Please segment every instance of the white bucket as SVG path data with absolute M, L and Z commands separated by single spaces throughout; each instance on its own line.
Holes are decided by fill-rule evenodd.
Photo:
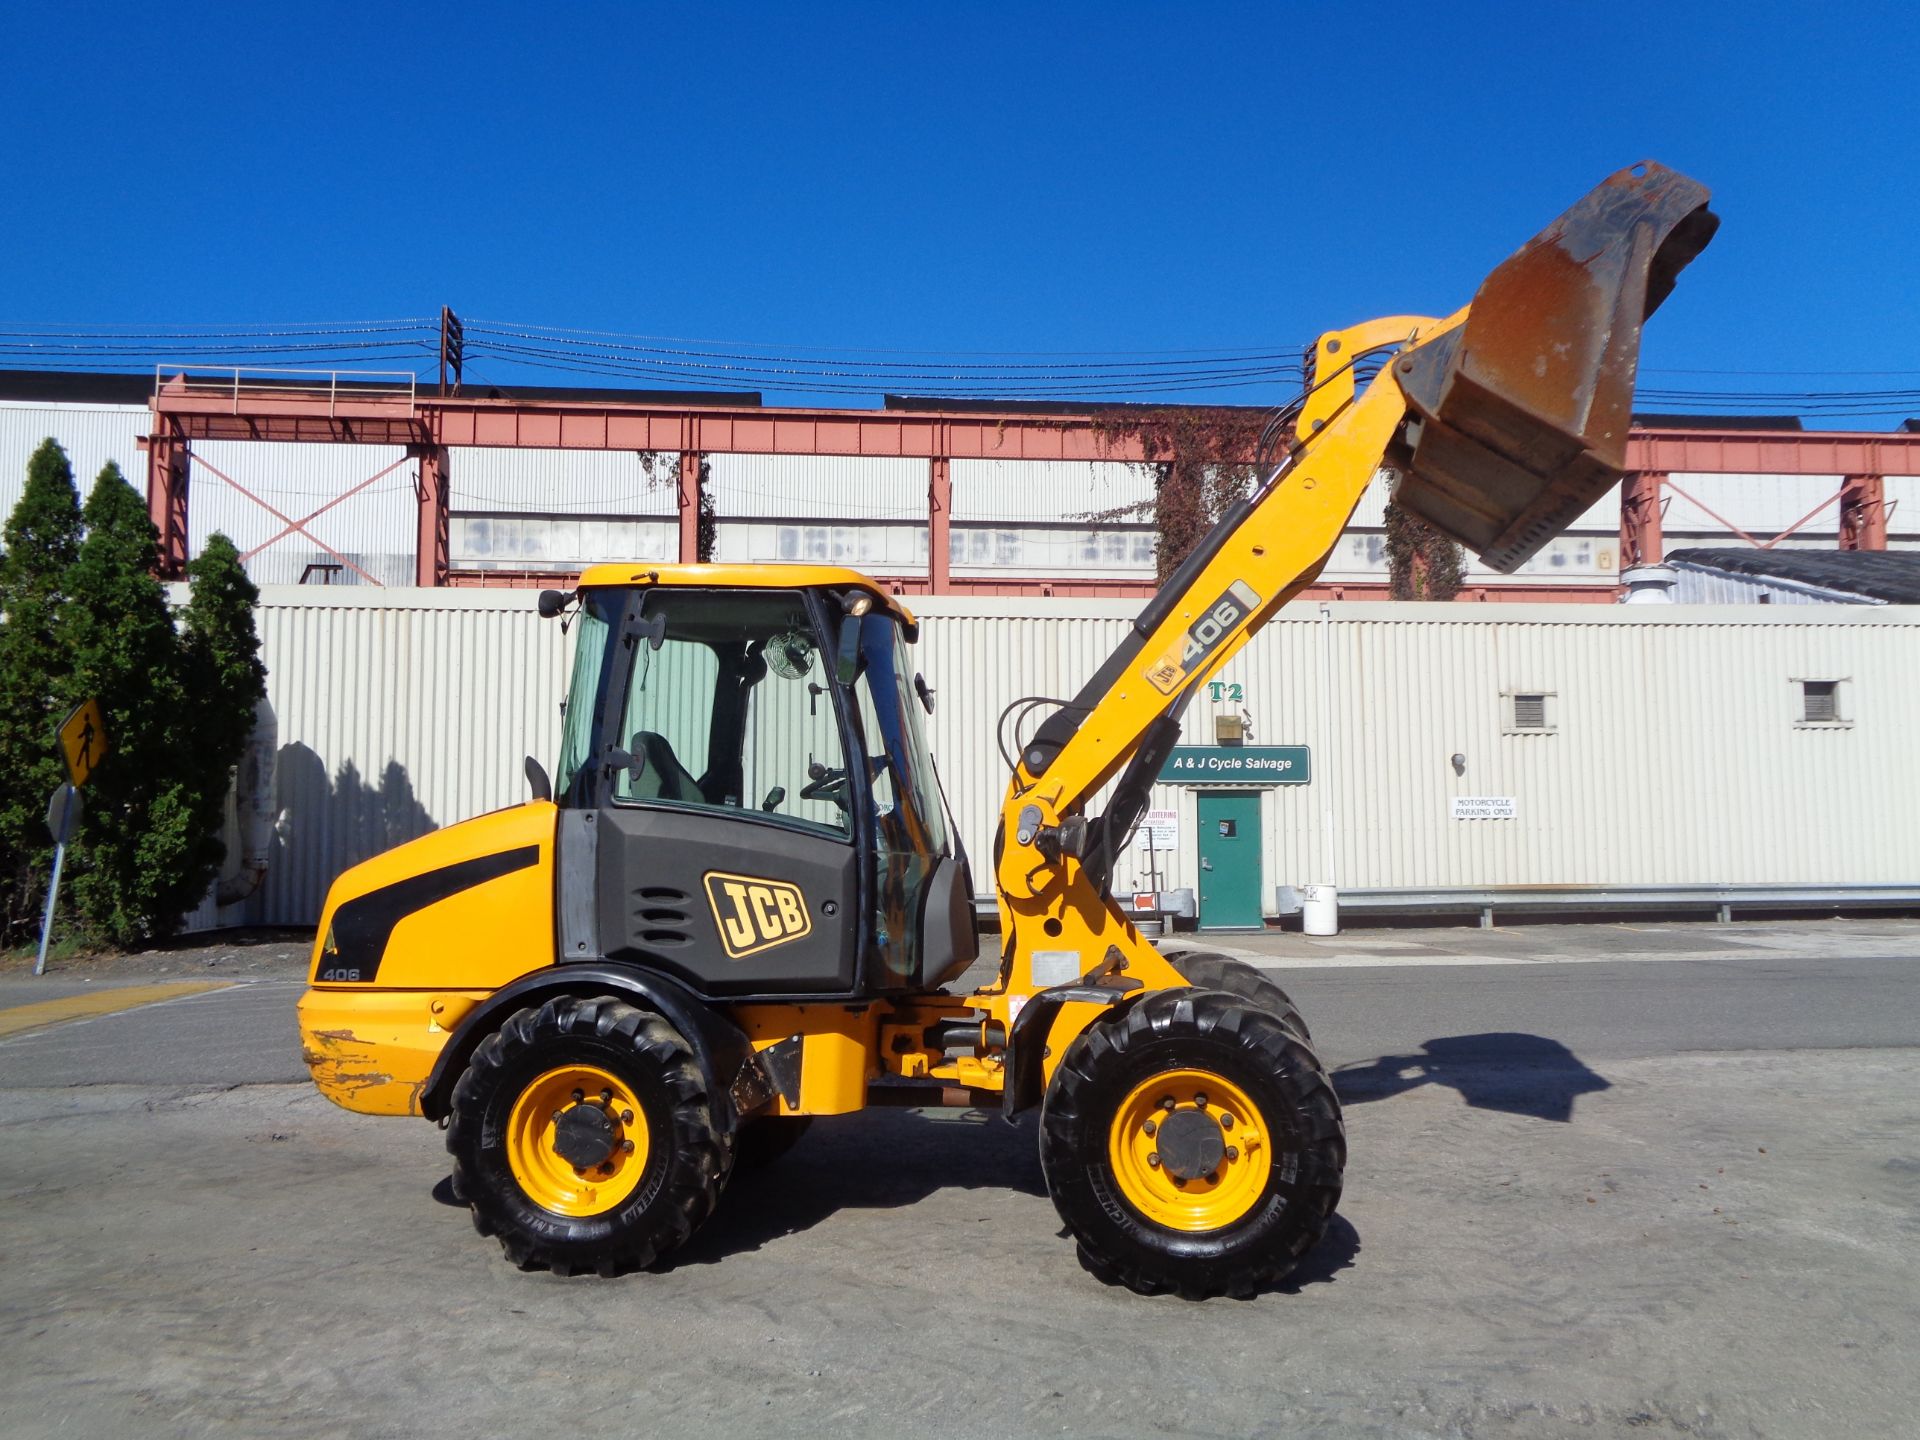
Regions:
M 1338 913 L 1337 888 L 1332 885 L 1308 885 L 1300 887 L 1304 934 L 1315 936 L 1333 936 L 1338 934 Z

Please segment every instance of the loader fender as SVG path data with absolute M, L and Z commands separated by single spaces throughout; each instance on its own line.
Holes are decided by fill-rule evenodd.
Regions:
M 440 1121 L 448 1115 L 453 1089 L 478 1045 L 519 1009 L 537 1007 L 558 996 L 613 995 L 661 1015 L 690 1043 L 702 1073 L 718 1120 L 723 1118 L 728 1131 L 740 1117 L 764 1106 L 775 1092 L 747 1037 L 731 1020 L 709 1007 L 672 980 L 652 971 L 615 963 L 557 965 L 533 972 L 501 988 L 467 1015 L 442 1049 L 420 1097 L 421 1111 L 429 1119 Z
M 1121 1012 L 1148 993 L 1137 981 L 1122 980 L 1117 983 L 1095 984 L 1076 982 L 1037 992 L 1020 1010 L 1009 1029 L 1006 1051 L 1006 1081 L 1002 1094 L 1003 1117 L 1009 1120 L 1042 1100 L 1052 1070 L 1072 1040 L 1103 1011 Z M 1079 1009 L 1078 1015 L 1061 1013 L 1068 1007 L 1095 1006 L 1098 1010 Z M 1070 1018 L 1076 1020 L 1071 1026 L 1059 1022 Z

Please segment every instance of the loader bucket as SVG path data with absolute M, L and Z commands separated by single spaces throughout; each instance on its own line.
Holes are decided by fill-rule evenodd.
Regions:
M 1665 167 L 1646 162 L 1610 176 L 1488 276 L 1475 297 L 1465 324 L 1399 356 L 1394 371 L 1408 405 L 1395 501 L 1475 551 L 1498 572 L 1513 571 L 1605 494 L 1623 472 L 1643 320 L 1669 295 L 1677 275 L 1708 243 L 1718 226 L 1703 185 Z

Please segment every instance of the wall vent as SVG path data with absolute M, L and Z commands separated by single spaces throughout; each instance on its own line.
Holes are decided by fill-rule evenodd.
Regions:
M 1802 724 L 1830 724 L 1842 723 L 1839 700 L 1840 681 L 1835 680 L 1802 680 Z
M 1552 733 L 1555 729 L 1556 695 L 1552 692 L 1530 691 L 1508 691 L 1503 694 L 1503 730 L 1509 734 L 1531 734 Z

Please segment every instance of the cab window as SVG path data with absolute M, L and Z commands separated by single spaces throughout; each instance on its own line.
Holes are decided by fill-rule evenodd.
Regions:
M 664 636 L 657 649 L 646 638 L 637 642 L 619 734 L 640 770 L 620 769 L 613 776 L 613 801 L 761 814 L 773 820 L 849 835 L 851 823 L 831 787 L 821 788 L 816 773 L 839 772 L 845 766 L 839 728 L 807 606 L 800 592 L 660 588 L 646 595 L 642 623 L 664 619 Z

